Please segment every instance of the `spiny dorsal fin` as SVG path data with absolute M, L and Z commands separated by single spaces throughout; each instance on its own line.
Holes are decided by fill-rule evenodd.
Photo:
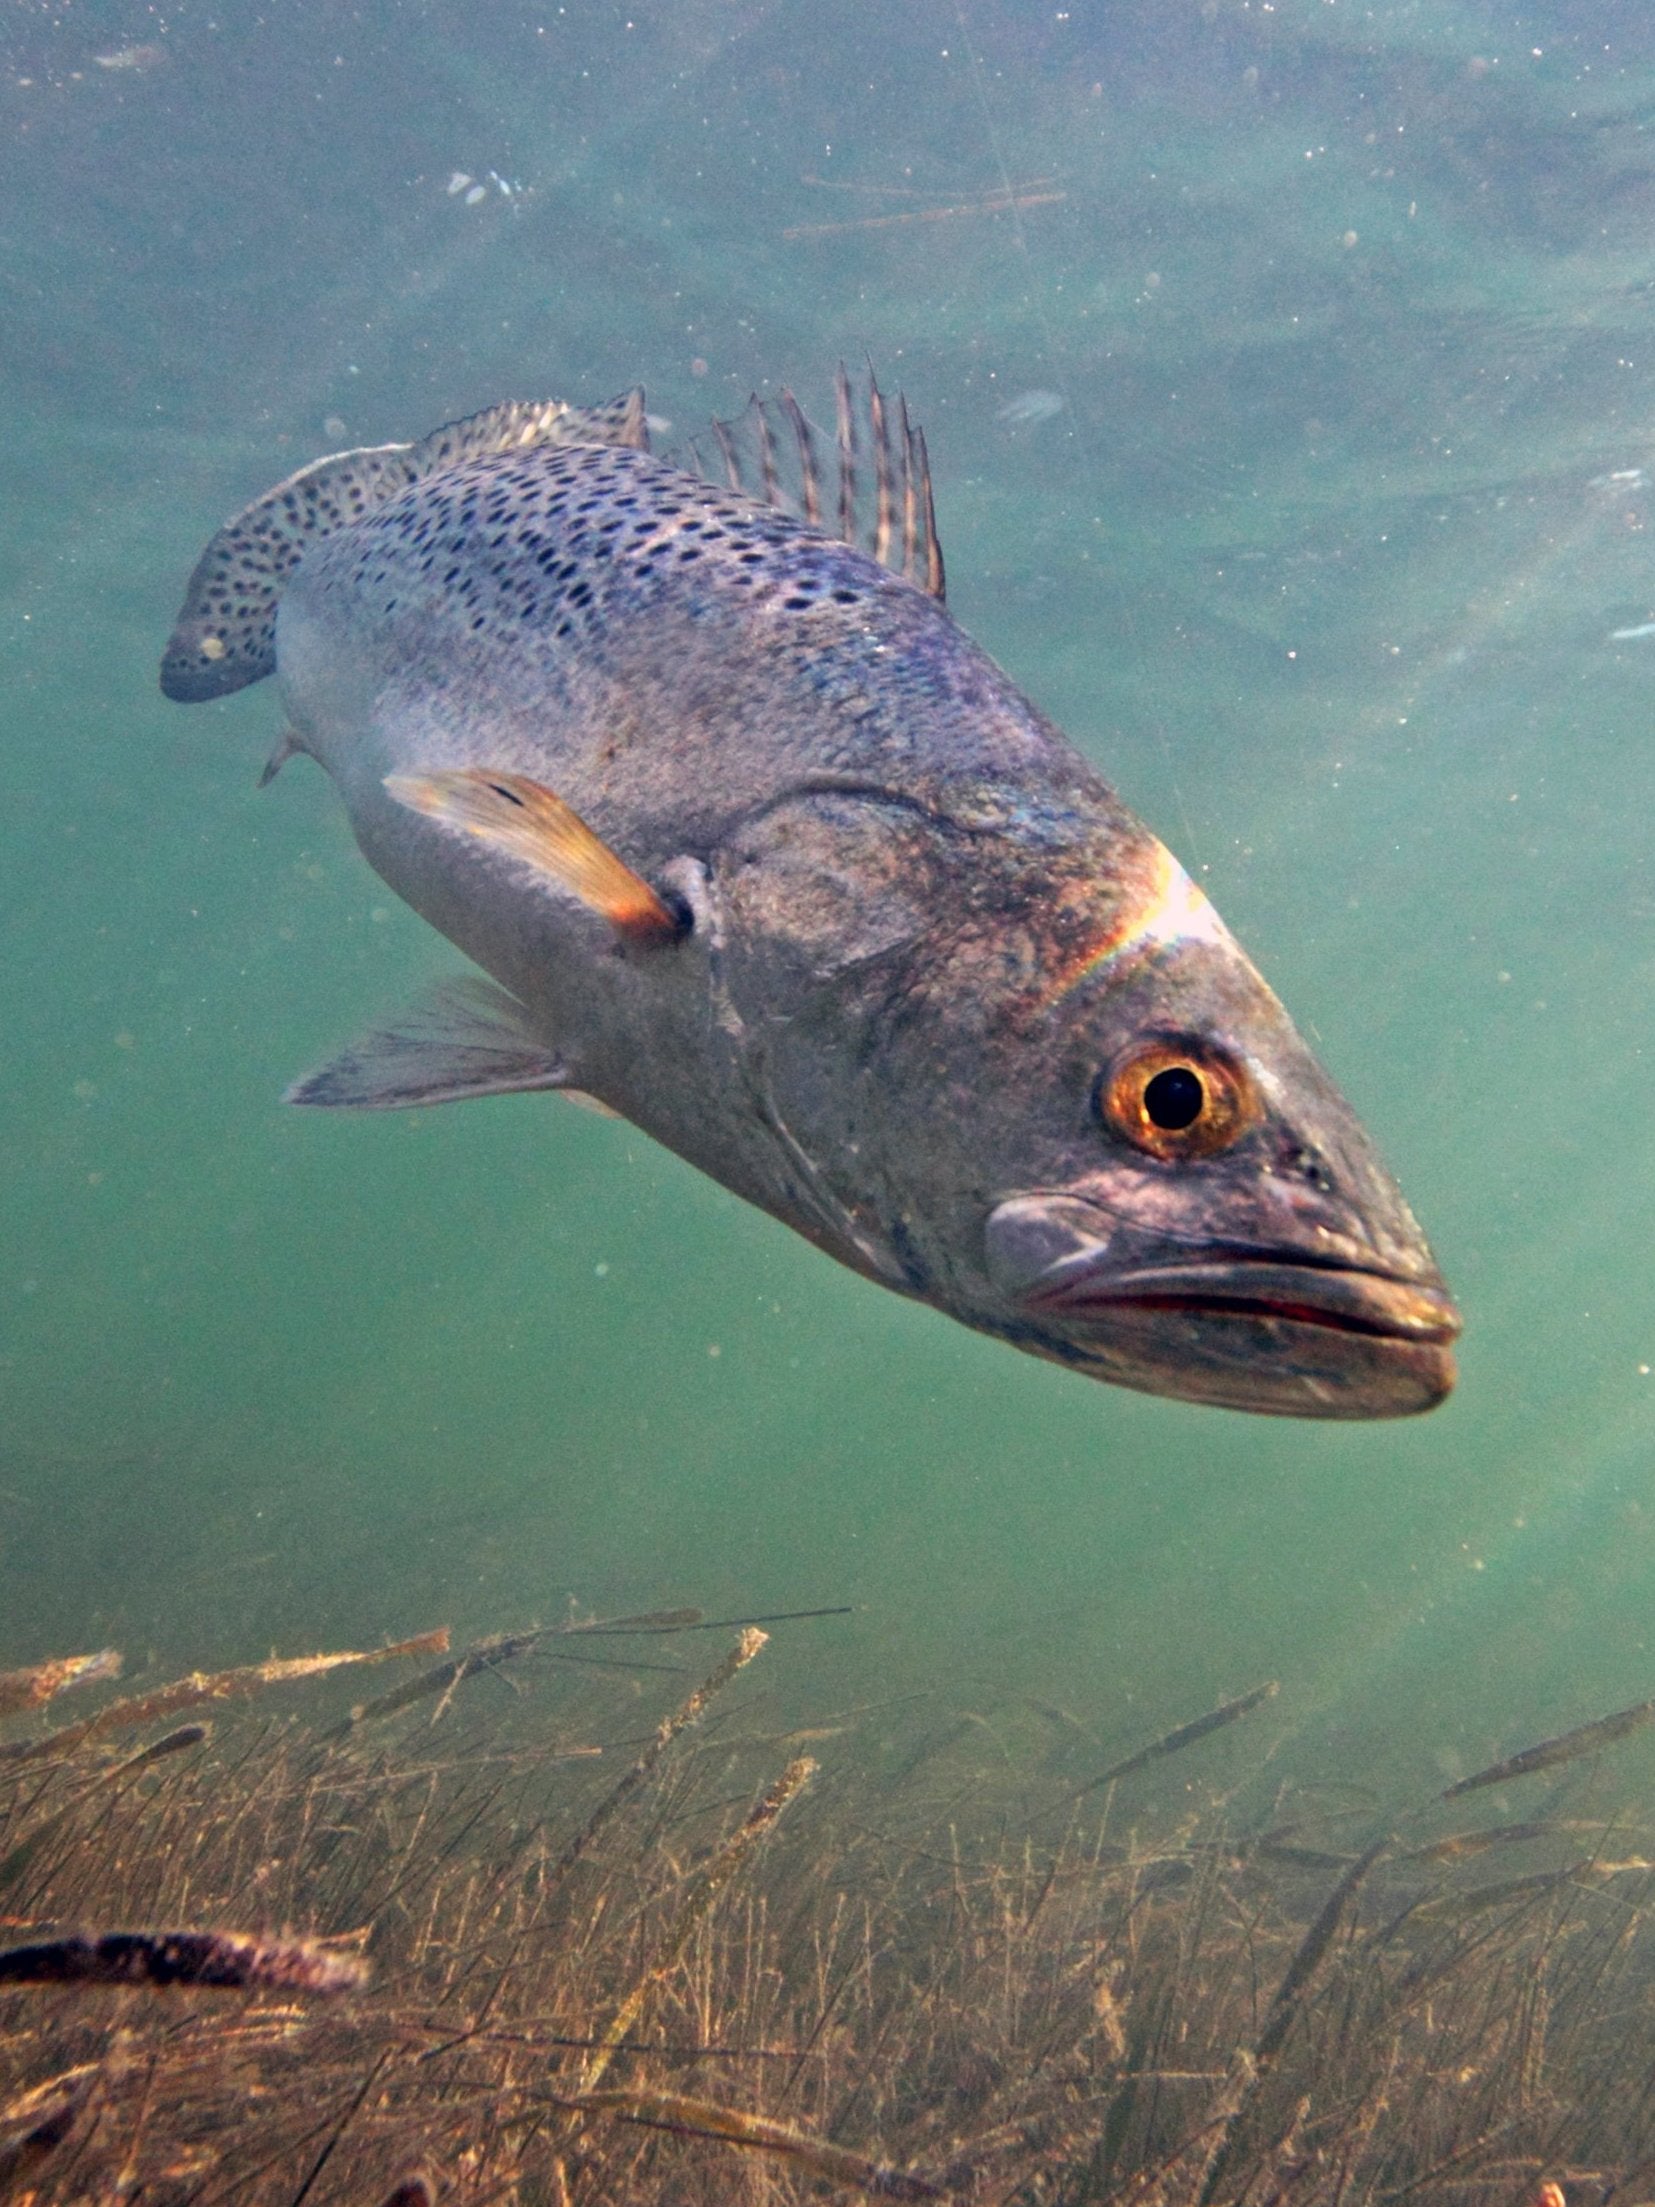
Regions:
M 502 770 L 463 768 L 418 775 L 388 775 L 383 786 L 396 801 L 449 827 L 470 832 L 548 875 L 564 890 L 609 921 L 621 938 L 641 946 L 671 943 L 685 931 L 687 919 L 638 875 L 554 792 L 529 777 Z
M 940 601 L 945 597 L 945 575 L 924 435 L 909 420 L 905 403 L 898 395 L 894 419 L 873 374 L 868 373 L 866 436 L 874 471 L 874 511 L 866 520 L 859 513 L 858 461 L 863 433 L 852 388 L 842 363 L 836 376 L 834 445 L 837 465 L 836 535 L 871 552 L 875 558 Z M 790 389 L 783 387 L 774 403 L 752 397 L 739 417 L 711 422 L 722 470 L 709 468 L 693 441 L 673 459 L 704 479 L 827 528 L 815 432 Z
M 280 483 L 222 526 L 198 560 L 162 663 L 161 686 L 167 697 L 188 703 L 227 695 L 273 672 L 275 614 L 282 587 L 310 543 L 354 522 L 419 479 L 468 460 L 546 445 L 612 445 L 649 449 L 643 393 L 638 387 L 603 405 L 583 410 L 561 401 L 505 403 L 436 430 L 418 443 L 359 449 L 317 460 Z

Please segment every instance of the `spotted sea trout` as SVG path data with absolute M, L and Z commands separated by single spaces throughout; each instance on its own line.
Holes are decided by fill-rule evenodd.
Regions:
M 749 415 L 746 461 L 728 425 L 715 425 L 724 469 L 652 456 L 641 391 L 599 408 L 509 404 L 409 444 L 339 454 L 301 470 L 224 526 L 202 554 L 162 666 L 168 697 L 206 700 L 276 673 L 289 723 L 266 774 L 300 751 L 332 775 L 369 864 L 488 976 L 450 984 L 288 1091 L 300 1105 L 390 1108 L 521 1090 L 566 1090 L 615 1112 L 866 1277 L 1096 1379 L 1259 1413 L 1356 1418 L 1424 1411 L 1450 1391 L 1459 1318 L 1416 1223 L 1364 1130 L 1197 885 L 948 613 L 923 437 L 873 389 L 863 418 L 842 377 L 829 457 L 791 396 Z

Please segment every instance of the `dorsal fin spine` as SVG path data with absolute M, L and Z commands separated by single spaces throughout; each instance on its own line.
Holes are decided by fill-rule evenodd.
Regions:
M 763 486 L 764 503 L 777 507 L 781 502 L 780 482 L 777 470 L 775 440 L 766 409 L 755 392 L 748 403 L 756 414 Z
M 905 396 L 898 394 L 898 411 L 902 453 L 903 524 L 903 575 L 909 582 L 918 580 L 918 513 L 914 461 L 913 436 L 908 417 Z
M 848 376 L 842 360 L 838 365 L 835 386 L 837 447 L 839 464 L 839 500 L 838 517 L 840 538 L 849 544 L 856 541 L 856 426 Z
M 926 443 L 901 391 L 887 397 L 870 364 L 865 403 L 860 403 L 841 361 L 835 375 L 836 492 L 824 481 L 815 432 L 790 386 L 781 386 L 772 401 L 752 394 L 738 416 L 711 420 L 717 455 L 707 456 L 692 437 L 664 458 L 695 476 L 701 483 L 794 516 L 868 552 L 883 565 L 930 596 L 944 598 L 945 578 Z M 859 513 L 859 463 L 864 437 L 873 452 L 873 508 Z
M 740 469 L 739 458 L 728 422 L 715 418 L 711 425 L 725 464 L 729 488 L 739 493 L 744 490 Z
M 804 517 L 812 525 L 821 525 L 820 485 L 812 434 L 808 423 L 791 390 L 783 386 L 780 399 L 795 438 L 799 459 Z
M 942 602 L 946 600 L 946 579 L 942 552 L 937 528 L 928 451 L 923 429 L 916 427 L 913 433 L 926 528 L 927 558 L 926 588 L 931 596 Z
M 876 520 L 874 556 L 881 564 L 889 564 L 894 508 L 891 472 L 891 459 L 883 395 L 869 366 L 869 410 L 876 480 Z

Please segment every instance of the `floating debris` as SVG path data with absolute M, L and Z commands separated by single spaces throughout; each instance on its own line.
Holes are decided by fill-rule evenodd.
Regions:
M 0 1748 L 0 1762 L 26 1762 L 69 1751 L 109 1735 L 201 1703 L 248 1695 L 268 1686 L 311 1679 L 341 1668 L 448 1650 L 450 1636 L 447 1627 L 375 1650 L 324 1654 L 298 1658 L 279 1658 L 209 1674 L 195 1673 L 145 1694 L 114 1702 L 81 1722 L 31 1741 L 10 1743 Z
M 768 1635 L 751 1626 L 716 1668 L 676 1711 L 662 1721 L 649 1745 L 613 1791 L 604 1797 L 572 1838 L 552 1873 L 554 1883 L 563 1880 L 637 1791 L 648 1782 L 669 1747 L 682 1731 L 699 1720 L 709 1703 L 767 1645 Z
M 1020 184 L 1007 184 L 953 201 L 906 207 L 889 212 L 873 212 L 846 220 L 792 225 L 781 229 L 781 239 L 790 242 L 841 236 L 852 232 L 878 230 L 956 219 L 1021 213 L 1067 200 L 1067 190 L 1052 188 L 1053 179 L 1039 178 Z M 807 175 L 803 180 L 807 185 L 884 195 L 888 188 L 845 184 Z M 921 197 L 905 188 L 890 187 L 891 196 Z
M 687 2095 L 656 2091 L 611 2090 L 580 2095 L 564 2104 L 687 2136 L 698 2136 L 784 2156 L 809 2173 L 831 2183 L 887 2199 L 902 2201 L 934 2200 L 947 2196 L 936 2183 L 806 2135 L 788 2124 Z
M 582 2092 L 595 2088 L 636 2022 L 650 1992 L 662 1983 L 681 1958 L 691 1936 L 710 1906 L 819 1767 L 811 1758 L 801 1757 L 792 1762 L 692 1882 L 672 1922 L 646 1970 L 616 2010 L 582 2076 Z
M 312 1940 L 263 1938 L 233 1933 L 185 1930 L 74 1936 L 0 1950 L 0 1985 L 127 1985 L 251 1989 L 335 1995 L 360 1990 L 368 1980 L 368 1966 L 361 1957 L 329 1949 Z
M 118 1678 L 122 1667 L 122 1655 L 112 1648 L 97 1652 L 46 1661 L 27 1668 L 0 1673 L 0 1716 L 45 1704 L 60 1693 L 74 1687 Z

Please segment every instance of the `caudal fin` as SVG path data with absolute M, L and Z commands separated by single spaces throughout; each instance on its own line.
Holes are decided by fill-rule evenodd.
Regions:
M 161 689 L 171 699 L 188 703 L 226 696 L 273 672 L 276 608 L 283 586 L 311 542 L 357 521 L 419 479 L 469 460 L 547 445 L 614 445 L 648 449 L 643 391 L 636 388 L 600 407 L 578 408 L 561 401 L 507 402 L 433 432 L 417 443 L 364 448 L 321 458 L 284 480 L 226 523 L 210 541 L 193 572 L 161 665 Z

